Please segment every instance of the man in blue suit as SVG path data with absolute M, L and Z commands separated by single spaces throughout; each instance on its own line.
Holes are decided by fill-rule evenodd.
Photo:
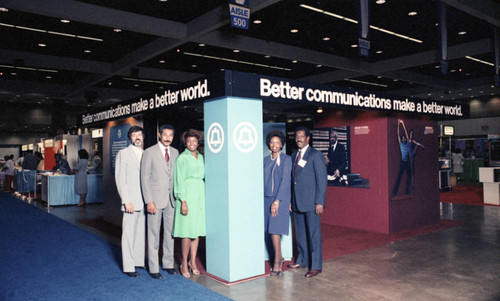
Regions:
M 304 127 L 300 127 L 295 130 L 295 140 L 299 150 L 291 155 L 294 163 L 292 171 L 292 200 L 290 208 L 293 213 L 295 226 L 297 248 L 299 253 L 295 263 L 288 264 L 288 267 L 293 269 L 303 267 L 310 268 L 304 277 L 313 277 L 321 273 L 322 268 L 321 222 L 320 218 L 324 211 L 327 182 L 327 172 L 324 158 L 322 153 L 309 145 L 310 135 L 310 130 Z

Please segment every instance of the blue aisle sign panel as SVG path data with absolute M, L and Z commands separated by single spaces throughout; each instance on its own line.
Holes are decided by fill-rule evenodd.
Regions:
M 364 57 L 369 57 L 370 55 L 370 41 L 366 39 L 360 38 L 358 39 L 359 45 L 359 47 L 360 55 Z
M 229 4 L 230 13 L 231 19 L 231 26 L 234 27 L 244 29 L 248 29 L 249 27 L 250 13 L 250 8 L 238 5 L 233 4 Z

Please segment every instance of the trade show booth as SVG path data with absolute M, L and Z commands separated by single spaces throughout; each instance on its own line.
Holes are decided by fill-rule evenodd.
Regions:
M 466 117 L 468 108 L 460 104 L 411 99 L 337 87 L 300 82 L 292 80 L 226 70 L 208 77 L 177 87 L 173 90 L 163 90 L 151 96 L 132 100 L 107 108 L 83 114 L 79 120 L 82 127 L 98 125 L 103 127 L 103 172 L 105 219 L 119 225 L 121 220 L 120 201 L 114 182 L 114 160 L 118 151 L 129 144 L 125 132 L 131 125 L 145 125 L 147 135 L 152 134 L 149 145 L 156 143 L 155 136 L 157 126 L 167 118 L 158 115 L 173 116 L 183 111 L 188 104 L 202 103 L 204 141 L 206 200 L 206 268 L 208 273 L 227 282 L 233 282 L 263 274 L 267 256 L 264 243 L 263 198 L 263 159 L 265 148 L 265 132 L 267 120 L 263 120 L 263 104 L 267 102 L 278 103 L 284 108 L 288 106 L 322 107 L 324 112 L 308 122 L 313 132 L 312 146 L 324 152 L 325 165 L 337 160 L 333 156 L 341 156 L 342 176 L 329 175 L 325 210 L 322 223 L 388 234 L 439 223 L 439 130 L 434 119 Z M 293 131 L 299 123 L 288 122 L 283 126 L 287 137 L 293 136 Z M 173 118 L 171 122 L 177 129 L 188 128 L 187 121 Z M 333 135 L 340 142 L 337 154 L 329 151 Z M 288 140 L 286 152 L 291 154 L 297 147 Z M 291 244 L 291 237 L 282 243 Z M 178 137 L 182 131 L 176 131 Z

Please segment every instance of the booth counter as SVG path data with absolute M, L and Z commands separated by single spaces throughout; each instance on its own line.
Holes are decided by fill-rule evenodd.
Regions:
M 47 202 L 47 206 L 72 205 L 78 204 L 80 200 L 80 196 L 75 193 L 74 186 L 74 181 L 75 175 L 56 175 L 48 173 L 42 175 L 42 200 Z M 102 174 L 91 174 L 87 175 L 88 191 L 86 199 L 86 203 L 96 203 L 103 202 L 103 197 Z

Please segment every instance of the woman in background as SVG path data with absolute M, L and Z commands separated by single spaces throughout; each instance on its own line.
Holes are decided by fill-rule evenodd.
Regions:
M 291 175 L 292 161 L 290 156 L 281 152 L 285 142 L 285 136 L 280 130 L 273 130 L 266 136 L 266 143 L 272 154 L 264 158 L 264 208 L 265 232 L 269 234 L 271 238 L 274 254 L 274 260 L 271 275 L 279 275 L 282 269 L 283 260 L 281 249 L 281 235 L 288 235 L 289 231 L 289 223 L 290 215 L 289 210 L 291 194 Z
M 76 194 L 80 195 L 80 202 L 76 207 L 83 207 L 86 203 L 86 198 L 88 190 L 87 183 L 87 170 L 86 172 L 89 157 L 88 152 L 84 149 L 80 149 L 78 152 L 79 159 L 77 164 L 73 171 L 76 175 L 75 176 L 74 185 Z
M 173 236 L 182 239 L 181 247 L 182 251 L 182 262 L 180 268 L 181 273 L 185 278 L 190 278 L 190 269 L 195 276 L 201 274 L 197 268 L 196 259 L 200 236 L 205 236 L 205 207 L 204 160 L 203 156 L 197 150 L 202 137 L 199 131 L 191 129 L 181 134 L 181 140 L 185 144 L 186 148 L 178 157 L 175 164 L 174 183 L 174 189 L 176 201 L 174 225 L 173 230 Z
M 460 179 L 463 172 L 464 157 L 460 148 L 456 148 L 452 154 L 452 160 L 453 170 L 453 174 L 456 175 L 457 181 Z

